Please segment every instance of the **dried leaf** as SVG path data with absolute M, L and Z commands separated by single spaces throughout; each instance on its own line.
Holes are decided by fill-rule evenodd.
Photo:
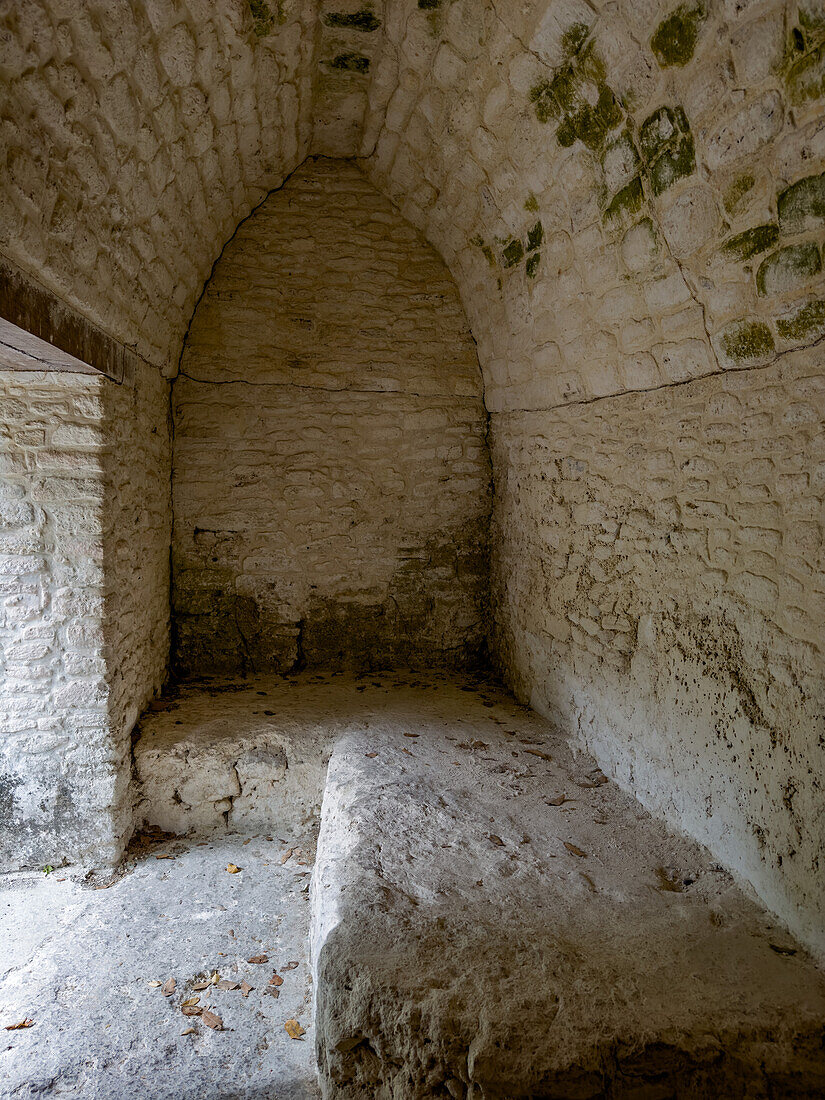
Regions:
M 579 857 L 586 858 L 588 854 L 582 850 L 575 845 L 568 842 L 564 842 L 565 848 L 573 854 Z
M 216 984 L 216 988 L 227 991 L 235 990 L 239 988 L 239 983 L 230 980 L 222 979 Z
M 246 998 L 250 992 L 255 988 L 245 981 L 241 981 L 240 989 L 243 997 Z
M 238 866 L 233 863 L 229 863 L 226 868 L 226 871 L 231 874 L 236 874 L 241 872 L 242 868 Z
M 538 757 L 547 761 L 552 761 L 552 757 L 548 754 L 542 751 L 537 749 L 528 748 L 524 750 L 526 754 L 530 754 Z
M 188 1005 L 181 1005 L 181 1011 L 184 1016 L 200 1016 L 204 1010 L 200 1006 Z
M 243 845 L 241 846 L 245 846 L 251 843 L 251 838 L 248 838 L 243 841 Z
M 214 1030 L 223 1030 L 223 1020 L 208 1008 L 203 1010 L 201 1017 L 203 1023 L 207 1026 Z
M 296 1019 L 290 1019 L 285 1022 L 285 1029 L 290 1037 L 291 1038 L 297 1040 L 301 1038 L 305 1034 L 305 1030 Z
M 292 857 L 294 850 L 293 848 L 289 848 L 281 857 L 280 862 L 283 865 Z
M 251 956 L 247 961 L 247 962 L 251 964 L 264 964 L 269 961 L 269 957 L 265 954 Z
M 164 984 L 161 989 L 162 994 L 167 997 L 173 995 L 176 990 L 176 979 L 171 976 Z
M 216 970 L 210 975 L 210 979 L 211 984 L 217 984 L 221 979 L 220 973 Z M 222 952 L 218 954 L 223 954 Z
M 176 856 L 169 854 L 158 854 L 155 856 L 156 860 L 174 860 Z M 99 889 L 108 888 L 106 887 L 99 887 Z
M 200 999 L 201 998 L 197 997 L 192 997 L 185 1000 L 181 1003 L 181 1007 L 190 1007 L 198 1004 Z
M 273 997 L 278 998 L 280 994 L 280 990 L 273 986 L 269 986 L 265 989 L 264 993 Z
M 197 1029 L 191 1027 L 184 1030 L 181 1034 L 183 1036 L 194 1034 L 197 1034 Z
M 489 837 L 490 841 L 497 846 L 504 846 L 504 842 L 501 837 L 494 834 L 490 834 Z
M 193 990 L 197 992 L 202 991 L 210 987 L 211 981 L 201 981 L 193 984 Z
M 371 752 L 365 754 L 366 759 L 367 758 L 374 758 L 378 756 L 378 752 Z
M 281 968 L 282 971 L 286 971 L 294 969 L 299 966 L 299 961 L 290 961 Z
M 4 1029 L 11 1031 L 25 1029 L 32 1027 L 34 1023 L 33 1019 L 25 1018 L 21 1021 L 11 1025 L 6 1025 Z
M 269 985 L 274 986 L 281 986 L 283 983 L 283 979 L 278 973 L 273 973 L 273 976 L 269 980 Z
M 417 738 L 421 735 L 413 733 L 406 732 L 402 735 L 408 738 Z
M 159 988 L 162 986 L 162 982 L 158 980 L 153 980 L 148 982 L 148 986 L 151 988 Z
M 564 804 L 568 799 L 563 795 L 554 798 L 545 800 L 548 805 L 555 806 L 560 806 Z

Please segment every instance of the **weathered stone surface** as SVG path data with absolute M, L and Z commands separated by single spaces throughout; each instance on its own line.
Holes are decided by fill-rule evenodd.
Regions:
M 193 320 L 173 396 L 175 420 L 173 577 L 177 667 L 184 672 L 288 670 L 296 666 L 386 667 L 440 663 L 471 665 L 479 660 L 486 632 L 487 540 L 490 493 L 485 413 L 477 357 L 454 285 L 440 260 L 353 165 L 317 159 L 303 167 L 245 223 L 225 251 Z
M 447 686 L 421 697 L 406 727 L 399 695 L 364 728 L 339 740 L 330 763 L 313 883 L 312 950 L 319 1068 L 325 1097 L 489 1097 L 687 1095 L 813 1095 L 825 1085 L 825 979 L 793 941 L 744 896 L 705 851 L 667 831 L 602 777 L 591 757 L 577 756 L 538 719 L 491 688 L 469 693 Z

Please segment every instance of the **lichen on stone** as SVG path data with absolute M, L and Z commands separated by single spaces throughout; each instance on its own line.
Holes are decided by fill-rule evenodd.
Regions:
M 777 201 L 780 225 L 783 232 L 795 233 L 818 228 L 825 223 L 825 173 L 798 180 L 779 194 Z
M 745 261 L 773 246 L 779 238 L 779 228 L 774 224 L 770 223 L 751 228 L 731 238 L 722 245 L 722 251 L 727 257 L 741 261 Z
M 821 261 L 819 249 L 815 242 L 810 241 L 788 246 L 777 250 L 764 260 L 757 271 L 756 282 L 758 294 L 763 296 L 786 292 L 798 288 L 821 271 Z
M 503 266 L 507 268 L 514 266 L 520 262 L 524 256 L 524 249 L 521 239 L 515 238 L 506 245 L 502 252 L 502 258 Z
M 328 12 L 323 16 L 323 20 L 326 25 L 333 28 L 349 29 L 367 33 L 373 32 L 381 26 L 381 22 L 371 10 L 365 8 L 352 13 L 340 12 Z
M 345 52 L 334 57 L 330 63 L 331 68 L 335 70 L 363 74 L 369 71 L 370 65 L 370 59 L 362 55 L 352 52 Z
M 527 250 L 530 252 L 539 248 L 543 241 L 544 237 L 543 224 L 539 221 L 528 231 L 527 242 Z
M 738 363 L 763 359 L 775 351 L 775 345 L 771 331 L 763 321 L 740 321 L 731 326 L 722 334 L 721 341 L 723 349 L 730 359 Z
M 651 39 L 651 49 L 662 67 L 683 66 L 691 60 L 695 51 L 699 31 L 707 13 L 704 4 L 681 4 L 664 20 L 660 23 Z
M 818 336 L 825 332 L 825 300 L 811 300 L 793 313 L 777 319 L 776 323 L 777 331 L 782 338 L 788 341 L 800 341 L 812 336 Z

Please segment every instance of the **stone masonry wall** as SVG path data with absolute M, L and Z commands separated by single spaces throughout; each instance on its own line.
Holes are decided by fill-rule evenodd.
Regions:
M 284 671 L 299 665 L 469 664 L 478 659 L 486 634 L 487 532 L 490 503 L 485 414 L 476 354 L 453 283 L 440 260 L 349 161 L 311 160 L 243 224 L 218 263 L 191 326 L 173 398 L 175 420 L 173 586 L 177 666 L 185 673 L 232 669 Z
M 138 712 L 164 680 L 168 649 L 168 576 L 169 502 L 168 385 L 148 367 L 145 376 L 120 387 L 95 375 L 6 372 L 0 374 L 0 780 L 0 867 L 6 869 L 72 862 L 100 865 L 114 863 L 131 831 L 129 735 Z
M 441 252 L 456 278 L 478 346 L 491 422 L 495 484 L 494 605 L 498 659 L 520 694 L 550 712 L 651 808 L 705 839 L 808 943 L 825 953 L 821 868 L 825 839 L 822 805 L 822 491 L 815 450 L 822 435 L 822 338 L 825 331 L 825 17 L 820 3 L 744 0 L 532 0 L 517 4 L 449 0 L 417 5 L 391 0 L 384 6 L 388 43 L 376 70 L 365 130 L 365 171 Z

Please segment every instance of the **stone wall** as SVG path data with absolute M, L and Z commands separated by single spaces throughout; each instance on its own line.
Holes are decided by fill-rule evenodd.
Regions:
M 100 865 L 114 862 L 131 832 L 130 775 L 130 733 L 138 712 L 164 680 L 168 648 L 168 579 L 169 501 L 168 386 L 152 368 L 144 376 L 120 386 L 94 375 L 5 372 L 0 375 L 0 743 L 0 866 L 4 869 L 76 862 Z
M 477 356 L 454 286 L 443 264 L 349 161 L 310 161 L 243 223 L 219 262 L 195 315 L 174 389 L 174 607 L 177 667 L 182 671 L 289 669 L 302 664 L 372 666 L 473 663 L 482 651 L 486 631 L 487 531 L 490 503 L 486 424 Z
M 820 864 L 825 843 L 822 809 L 822 483 L 818 460 L 825 297 L 821 250 L 825 236 L 825 21 L 820 4 L 710 0 L 703 2 L 540 0 L 518 5 L 444 0 L 412 10 L 393 0 L 385 7 L 388 41 L 373 85 L 394 89 L 385 99 L 375 96 L 364 128 L 372 143 L 365 171 L 439 249 L 456 277 L 479 350 L 491 423 L 495 485 L 494 600 L 498 660 L 520 695 L 546 710 L 649 806 L 706 841 L 808 942 L 825 952 Z

